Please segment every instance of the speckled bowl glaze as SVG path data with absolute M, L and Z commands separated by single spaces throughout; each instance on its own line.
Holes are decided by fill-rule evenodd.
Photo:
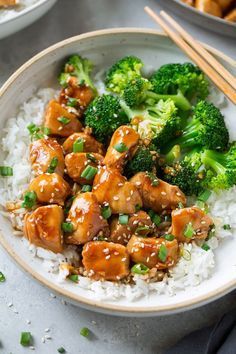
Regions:
M 57 0 L 38 0 L 36 3 L 31 6 L 27 7 L 21 11 L 18 12 L 14 17 L 1 21 L 0 22 L 0 39 L 4 38 L 12 34 L 17 32 L 33 23 L 41 17 L 47 12 L 49 11 L 51 7 L 55 4 Z
M 77 52 L 92 59 L 98 70 L 109 65 L 122 56 L 133 54 L 142 58 L 147 66 L 156 68 L 162 64 L 172 62 L 183 62 L 187 60 L 184 54 L 164 35 L 156 31 L 147 29 L 122 28 L 118 29 L 102 30 L 73 37 L 56 44 L 40 53 L 27 62 L 10 77 L 0 90 L 0 129 L 4 126 L 8 118 L 15 114 L 19 105 L 33 95 L 36 90 L 41 87 L 55 86 L 57 75 L 65 58 L 70 54 Z M 211 301 L 222 296 L 236 287 L 235 251 L 236 247 L 236 237 L 222 243 L 221 247 L 216 250 L 216 268 L 211 278 L 198 286 L 181 291 L 172 297 L 152 294 L 132 302 L 125 298 L 115 301 L 95 301 L 91 296 L 91 292 L 80 288 L 70 281 L 62 284 L 55 281 L 55 277 L 45 272 L 41 265 L 40 259 L 32 257 L 20 238 L 13 235 L 13 230 L 10 224 L 4 217 L 0 215 L 0 243 L 11 257 L 31 276 L 45 286 L 65 299 L 75 304 L 92 310 L 115 315 L 138 316 L 152 316 L 183 311 Z M 235 107 L 229 102 L 223 113 L 228 117 L 228 124 L 234 131 L 236 127 L 235 112 Z M 235 73 L 236 69 L 234 61 L 213 49 L 210 49 L 226 67 Z

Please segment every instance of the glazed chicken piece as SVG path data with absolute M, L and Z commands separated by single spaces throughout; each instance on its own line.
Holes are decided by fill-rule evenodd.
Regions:
M 83 153 L 71 153 L 65 156 L 65 163 L 68 175 L 76 182 L 82 184 L 92 184 L 94 176 L 94 174 L 90 179 L 90 176 L 86 177 L 87 178 L 81 177 L 86 169 L 90 166 L 97 168 L 99 164 L 101 164 L 103 160 L 103 156 L 99 154 L 95 153 L 87 153 L 81 152 Z
M 216 2 L 212 0 L 196 0 L 195 5 L 195 6 L 199 11 L 210 14 L 211 15 L 219 17 L 222 17 L 222 10 L 219 4 Z
M 232 3 L 233 5 L 234 0 L 213 0 L 217 3 L 218 3 L 223 11 L 227 10 L 231 5 Z
M 122 245 L 104 241 L 94 241 L 88 243 L 84 246 L 82 254 L 83 260 L 83 264 L 89 276 L 96 280 L 108 280 L 117 281 L 125 277 L 129 274 L 129 256 L 125 246 Z
M 122 170 L 124 164 L 127 159 L 132 158 L 137 148 L 140 136 L 135 130 L 128 126 L 120 126 L 114 133 L 112 137 L 104 159 L 104 164 L 112 168 L 116 168 Z
M 158 213 L 162 212 L 165 210 L 171 210 L 177 208 L 179 203 L 186 204 L 186 198 L 183 192 L 176 186 L 171 185 L 164 181 L 149 174 L 144 172 L 140 172 L 133 176 L 129 181 L 134 184 L 138 189 L 142 198 L 144 208 L 150 208 L 154 211 Z
M 65 108 L 60 105 L 57 101 L 53 100 L 51 100 L 48 105 L 45 113 L 45 117 L 44 126 L 50 129 L 50 134 L 55 135 L 57 135 L 63 137 L 67 137 L 74 133 L 74 132 L 78 132 L 82 130 L 82 125 L 75 114 L 71 113 Z
M 0 0 L 0 7 L 7 7 L 5 8 L 13 6 L 18 5 L 19 1 L 17 0 Z
M 131 260 L 135 263 L 140 263 L 145 265 L 151 269 L 151 268 L 155 267 L 159 270 L 168 268 L 173 266 L 177 262 L 178 256 L 178 243 L 176 239 L 172 241 L 168 241 L 163 238 L 144 238 L 133 235 L 128 243 L 127 248 Z
M 224 17 L 224 19 L 232 22 L 236 22 L 236 8 L 232 10 Z
M 211 226 L 213 226 L 213 220 L 202 210 L 194 206 L 191 207 L 175 210 L 172 213 L 172 224 L 168 232 L 172 234 L 181 242 L 189 242 L 195 239 L 206 239 L 209 233 Z
M 96 196 L 99 203 L 102 204 L 109 204 L 109 205 L 113 214 L 132 214 L 136 212 L 137 206 L 142 207 L 142 200 L 138 190 L 135 185 L 127 181 L 125 177 L 121 175 L 117 169 L 109 168 L 105 166 L 100 168 L 94 179 L 93 187 L 93 191 Z
M 73 226 L 73 232 L 66 237 L 66 242 L 70 244 L 84 244 L 92 239 L 100 233 L 104 236 L 109 236 L 109 230 L 107 221 L 101 216 L 101 209 L 96 198 L 94 194 L 89 192 L 85 192 L 77 195 L 73 202 L 67 218 L 67 221 L 71 222 Z
M 26 214 L 24 221 L 24 233 L 29 242 L 35 245 L 52 251 L 55 253 L 61 253 L 63 249 L 63 235 L 61 229 L 61 225 L 64 218 L 64 214 L 62 208 L 57 205 L 50 205 L 46 206 L 42 206 L 38 208 L 31 213 Z
M 29 191 L 33 191 L 36 193 L 38 202 L 40 203 L 53 204 L 58 204 L 62 206 L 64 205 L 64 202 L 68 195 L 70 194 L 71 190 L 69 185 L 61 176 L 56 173 L 50 174 L 44 174 L 40 175 L 33 179 L 28 187 Z
M 59 103 L 65 105 L 70 104 L 70 99 L 73 98 L 77 100 L 77 103 L 74 99 L 73 101 L 72 106 L 73 107 L 78 110 L 78 114 L 81 115 L 82 111 L 86 108 L 93 99 L 94 97 L 94 91 L 89 87 L 85 85 L 78 85 L 76 77 L 70 76 L 69 80 L 68 81 L 68 86 L 61 91 L 59 98 Z
M 110 238 L 112 242 L 119 243 L 125 245 L 126 245 L 133 234 L 138 233 L 138 235 L 142 236 L 146 236 L 150 233 L 153 232 L 153 224 L 149 215 L 144 211 L 138 211 L 138 212 L 132 215 L 130 215 L 127 224 L 121 224 L 118 217 L 117 216 L 113 217 L 113 218 L 110 224 Z
M 53 159 L 57 159 L 57 165 L 54 171 L 63 177 L 65 164 L 63 150 L 60 144 L 55 139 L 51 138 L 44 138 L 35 141 L 31 143 L 30 148 L 30 159 L 35 176 L 39 175 L 43 173 L 46 173 Z
M 91 135 L 87 133 L 81 132 L 79 133 L 75 133 L 68 137 L 63 144 L 63 148 L 66 154 L 73 152 L 73 145 L 76 141 L 81 140 L 83 141 L 83 152 L 90 152 L 97 153 L 101 155 L 104 155 L 104 149 L 103 145 L 99 142 Z

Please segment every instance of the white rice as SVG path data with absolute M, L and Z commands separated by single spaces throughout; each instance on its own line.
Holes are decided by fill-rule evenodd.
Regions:
M 142 277 L 137 275 L 134 277 L 135 283 L 134 285 L 119 284 L 106 281 L 94 281 L 86 277 L 79 276 L 79 283 L 73 285 L 81 288 L 90 290 L 91 296 L 95 299 L 106 300 L 114 300 L 125 297 L 131 300 L 135 300 L 152 292 L 159 294 L 173 295 L 177 292 L 185 289 L 190 286 L 196 286 L 206 280 L 213 274 L 215 265 L 214 252 L 223 238 L 227 237 L 231 237 L 236 230 L 236 186 L 228 191 L 224 191 L 219 194 L 212 194 L 209 200 L 210 214 L 214 219 L 216 227 L 216 235 L 207 242 L 212 249 L 205 251 L 194 243 L 183 245 L 184 253 L 188 254 L 189 258 L 181 257 L 178 263 L 170 272 L 170 277 L 166 275 L 161 282 L 146 282 Z M 4 178 L 0 179 L 0 204 L 3 208 L 8 200 L 13 201 L 19 199 L 29 183 L 31 166 L 28 157 L 30 138 L 26 127 L 29 123 L 42 124 L 42 119 L 46 104 L 49 100 L 55 96 L 56 91 L 48 88 L 39 90 L 35 96 L 21 106 L 18 115 L 9 119 L 3 132 L 4 136 L 2 140 L 2 148 L 5 153 L 4 164 L 13 167 L 14 177 Z M 65 283 L 68 272 L 63 265 L 68 262 L 77 263 L 78 257 L 74 246 L 68 246 L 62 254 L 58 254 L 30 245 L 26 239 L 22 240 L 33 256 L 42 259 L 42 267 L 54 277 L 56 281 Z M 21 220 L 19 214 L 11 217 L 13 224 L 20 224 Z M 231 224 L 231 230 L 223 230 L 223 224 Z M 6 216 L 6 212 L 2 211 L 2 215 Z M 102 85 L 99 91 L 103 91 Z
M 4 8 L 0 8 L 0 23 L 4 21 L 6 21 L 12 18 L 17 16 L 20 12 L 33 5 L 37 2 L 39 2 L 39 0 L 18 0 L 18 2 L 17 6 Z

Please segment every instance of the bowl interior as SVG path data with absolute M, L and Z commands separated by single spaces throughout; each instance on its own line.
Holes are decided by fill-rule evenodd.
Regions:
M 1 109 L 0 124 L 1 132 L 8 118 L 14 117 L 17 111 L 17 107 L 35 93 L 39 87 L 57 87 L 57 76 L 63 61 L 69 54 L 78 53 L 91 59 L 96 65 L 95 71 L 106 68 L 120 57 L 133 54 L 138 56 L 145 62 L 147 72 L 165 63 L 183 62 L 189 59 L 165 36 L 151 30 L 125 29 L 100 31 L 75 37 L 55 45 L 41 53 L 29 61 L 12 76 L 0 91 L 0 105 Z M 103 312 L 132 315 L 169 313 L 193 307 L 217 297 L 230 290 L 236 285 L 235 272 L 235 258 L 236 238 L 224 241 L 216 251 L 216 267 L 211 278 L 195 288 L 191 287 L 172 296 L 152 294 L 148 297 L 144 297 L 135 301 L 131 301 L 125 298 L 119 300 L 103 302 L 95 299 L 92 292 L 82 289 L 70 282 L 58 283 L 55 276 L 45 272 L 41 265 L 41 261 L 31 255 L 20 237 L 13 236 L 11 224 L 0 214 L 0 241 L 9 254 L 31 275 L 45 285 L 77 304 Z M 229 102 L 223 111 L 227 117 L 227 123 L 230 128 L 233 138 L 236 138 L 235 107 Z M 223 63 L 229 70 L 228 63 Z

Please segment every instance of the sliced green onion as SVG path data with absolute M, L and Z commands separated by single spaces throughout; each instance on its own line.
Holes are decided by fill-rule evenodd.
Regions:
M 32 140 L 38 140 L 44 138 L 44 134 L 39 132 L 36 133 L 32 135 Z
M 121 225 L 125 225 L 128 224 L 129 216 L 125 214 L 121 215 L 119 215 L 119 222 Z
M 73 152 L 75 153 L 79 152 L 83 152 L 84 148 L 84 140 L 80 138 L 78 140 L 73 143 Z
M 211 191 L 210 190 L 206 190 L 204 191 L 198 195 L 198 199 L 204 202 L 206 202 L 209 198 L 211 194 Z
M 5 282 L 6 279 L 4 274 L 0 271 L 0 282 Z
M 77 274 L 73 274 L 68 277 L 71 281 L 72 281 L 76 283 L 78 282 L 78 275 Z
M 58 159 L 57 157 L 53 157 L 47 170 L 47 173 L 54 173 L 55 170 L 58 164 Z
M 37 196 L 35 192 L 34 191 L 30 191 L 25 193 L 24 198 L 22 205 L 23 208 L 31 208 L 36 204 Z
M 184 206 L 182 202 L 179 202 L 178 205 L 179 210 L 180 209 L 184 208 Z
M 140 211 L 141 207 L 141 205 L 137 204 L 135 206 L 135 212 L 136 212 Z
M 225 224 L 224 226 L 223 224 L 223 229 L 226 230 L 231 230 L 231 225 L 229 224 Z
M 112 214 L 111 210 L 109 206 L 105 206 L 101 208 L 101 213 L 104 219 L 108 219 L 111 215 Z
M 165 240 L 169 241 L 173 241 L 175 238 L 175 236 L 171 234 L 167 234 L 163 236 Z
M 114 146 L 114 148 L 117 152 L 122 153 L 128 150 L 128 147 L 122 142 L 117 144 Z
M 98 170 L 98 169 L 90 165 L 88 165 L 83 171 L 81 174 L 81 177 L 87 179 L 85 180 L 90 180 L 97 174 Z
M 73 196 L 67 200 L 65 206 L 64 213 L 67 214 L 68 214 L 69 211 L 73 201 L 75 198 L 75 196 Z
M 92 186 L 90 185 L 83 185 L 82 190 L 81 188 L 81 192 L 90 192 L 92 190 Z
M 203 210 L 205 209 L 205 202 L 201 201 L 202 200 L 197 200 L 195 204 L 196 204 L 197 207 Z
M 49 136 L 51 132 L 50 128 L 42 126 L 41 129 L 41 130 L 43 133 L 44 134 L 48 136 L 48 134 Z
M 148 273 L 149 269 L 146 265 L 139 263 L 140 264 L 136 264 L 131 268 L 131 272 L 135 273 L 136 274 L 144 275 L 144 274 Z
M 80 331 L 80 335 L 81 335 L 87 338 L 89 336 L 90 332 L 88 328 L 87 327 L 83 327 Z
M 77 100 L 76 98 L 70 97 L 69 97 L 67 102 L 67 106 L 74 107 L 76 106 L 78 101 Z
M 21 335 L 20 339 L 20 343 L 21 345 L 26 347 L 31 345 L 32 340 L 32 336 L 30 332 L 22 332 Z
M 103 241 L 108 239 L 106 238 L 102 235 L 98 236 L 97 239 L 99 241 Z
M 150 179 L 151 181 L 151 185 L 153 186 L 157 186 L 159 185 L 159 181 L 157 177 L 155 176 L 156 175 L 150 172 L 148 172 L 147 175 Z
M 66 124 L 70 123 L 71 120 L 69 118 L 62 116 L 60 117 L 58 117 L 57 120 L 64 125 L 68 125 Z
M 161 222 L 161 217 L 152 210 L 150 210 L 149 213 L 148 213 L 153 223 L 157 226 L 159 226 Z
M 68 232 L 68 233 L 73 231 L 73 224 L 70 222 L 63 222 L 62 225 L 62 229 L 64 232 Z
M 182 247 L 180 250 L 180 256 L 184 258 L 186 261 L 190 261 L 191 259 L 191 253 L 187 250 Z
M 191 223 L 188 223 L 185 228 L 184 235 L 186 238 L 192 238 L 192 236 L 193 236 L 195 232 Z
M 148 226 L 140 226 L 136 228 L 135 233 L 136 234 L 140 234 L 141 231 L 145 231 L 150 230 L 150 227 Z
M 31 123 L 27 126 L 28 132 L 29 130 L 30 135 L 32 135 L 39 131 L 40 129 L 36 124 L 32 123 Z
M 207 251 L 211 248 L 210 247 L 208 244 L 204 243 L 201 248 L 206 251 Z
M 79 84 L 80 85 L 82 86 L 85 85 L 85 81 L 86 80 L 82 79 Z
M 163 244 L 161 244 L 158 254 L 158 258 L 163 262 L 165 262 L 167 258 L 168 251 L 166 246 Z
M 97 163 L 97 159 L 95 158 L 93 154 L 89 153 L 87 153 L 86 156 L 89 160 L 95 163 Z
M 12 167 L 6 166 L 0 166 L 0 174 L 2 177 L 6 177 L 13 176 L 13 171 Z
M 66 353 L 66 350 L 62 347 L 61 347 L 57 349 L 58 353 L 62 354 Z

